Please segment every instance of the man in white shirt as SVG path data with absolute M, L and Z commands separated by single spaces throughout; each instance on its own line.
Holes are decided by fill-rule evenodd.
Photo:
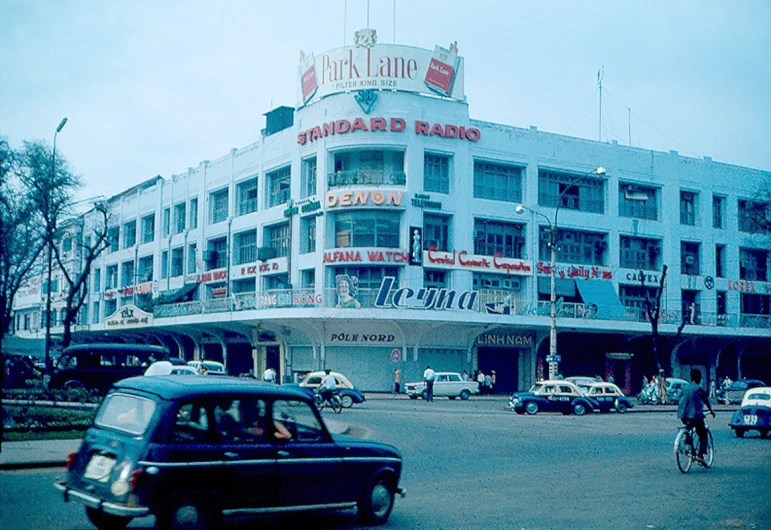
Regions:
M 434 381 L 436 376 L 434 371 L 432 370 L 430 366 L 427 366 L 426 370 L 424 371 L 423 378 L 426 385 L 426 402 L 433 402 L 433 389 Z
M 276 382 L 276 372 L 270 367 L 269 367 L 264 371 L 263 375 L 263 379 L 265 382 L 274 383 Z
M 321 396 L 322 400 L 327 400 L 336 392 L 337 388 L 335 377 L 331 375 L 331 371 L 327 369 L 319 387 L 318 391 Z

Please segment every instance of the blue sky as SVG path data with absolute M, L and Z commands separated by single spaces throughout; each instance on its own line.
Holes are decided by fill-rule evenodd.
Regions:
M 284 1 L 165 1 L 99 2 L 88 0 L 0 0 L 0 133 L 16 146 L 26 139 L 51 139 L 62 116 L 69 119 L 56 144 L 87 184 L 80 196 L 112 195 L 157 174 L 167 177 L 255 141 L 264 125 L 263 114 L 276 105 L 295 105 L 299 50 L 316 53 L 352 43 L 354 31 L 367 26 L 367 0 Z M 394 0 L 370 0 L 369 20 L 380 41 L 428 48 L 456 41 L 466 66 L 466 93 L 472 118 L 597 140 L 598 134 L 597 70 L 604 66 L 602 139 L 628 144 L 630 107 L 632 146 L 664 151 L 675 150 L 688 157 L 710 156 L 717 161 L 771 170 L 771 3 L 766 0 L 720 1 L 515 1 L 397 0 L 394 18 Z

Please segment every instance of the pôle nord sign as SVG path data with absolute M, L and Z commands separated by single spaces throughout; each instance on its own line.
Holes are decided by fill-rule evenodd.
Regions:
M 338 135 L 356 131 L 371 132 L 403 132 L 406 128 L 406 121 L 401 118 L 370 117 L 367 123 L 364 118 L 357 117 L 352 122 L 346 119 L 336 120 L 312 127 L 299 133 L 297 137 L 297 144 L 302 145 L 332 135 Z M 445 138 L 465 140 L 476 142 L 481 139 L 481 131 L 474 127 L 468 127 L 449 124 L 430 123 L 416 119 L 414 123 L 414 133 L 426 136 L 437 136 Z

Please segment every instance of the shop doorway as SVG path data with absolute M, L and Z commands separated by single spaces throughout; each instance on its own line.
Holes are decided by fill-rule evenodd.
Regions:
M 490 373 L 494 370 L 496 373 L 496 383 L 494 391 L 497 394 L 506 394 L 521 390 L 518 388 L 519 380 L 519 360 L 521 348 L 478 347 L 478 369 L 486 374 Z
M 266 355 L 266 368 L 272 368 L 276 371 L 277 377 L 277 382 L 283 382 L 281 369 L 280 354 L 280 347 L 277 345 L 270 345 L 265 347 Z M 259 373 L 259 377 L 263 376 Z

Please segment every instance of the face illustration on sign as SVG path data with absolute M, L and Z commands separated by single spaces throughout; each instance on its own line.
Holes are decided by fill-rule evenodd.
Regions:
M 357 293 L 357 278 L 346 275 L 337 275 L 336 280 L 336 287 L 338 295 L 338 302 L 335 308 L 360 308 L 361 304 L 355 297 Z

